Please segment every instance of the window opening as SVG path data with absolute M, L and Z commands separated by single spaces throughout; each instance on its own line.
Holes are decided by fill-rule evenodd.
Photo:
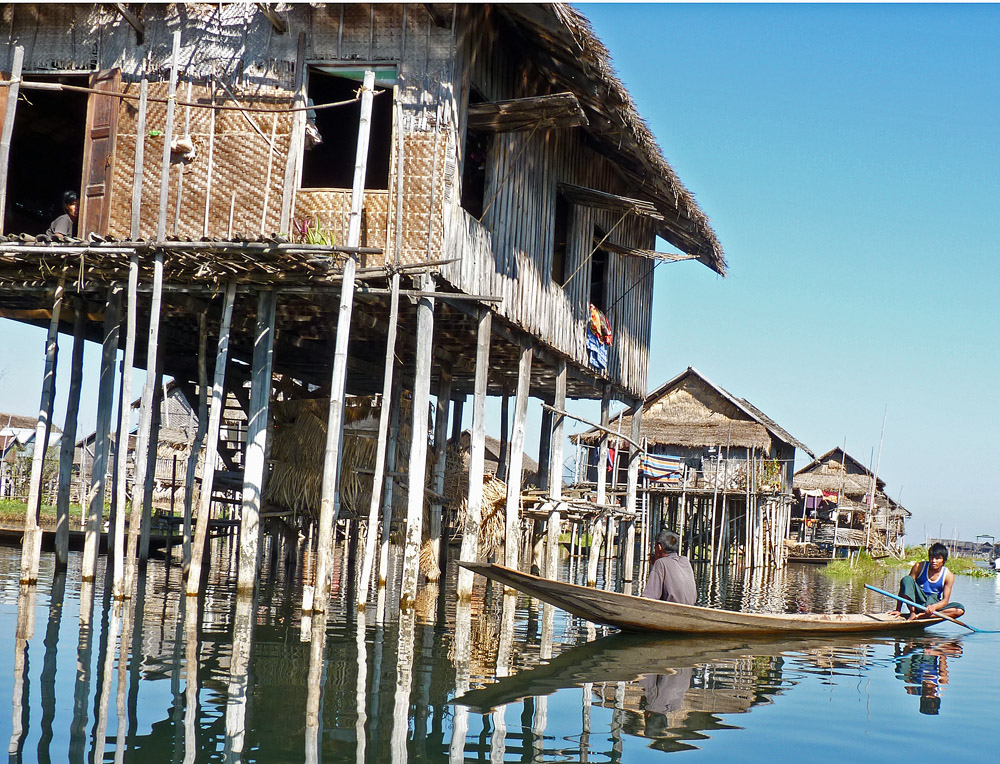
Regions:
M 590 302 L 602 312 L 607 312 L 607 283 L 609 252 L 602 248 L 596 248 L 591 257 Z M 593 247 L 605 239 L 606 234 L 600 227 L 595 225 L 593 232 Z
M 306 142 L 302 165 L 301 189 L 326 188 L 349 189 L 353 186 L 361 105 L 359 100 L 345 106 L 307 111 Z M 351 67 L 318 66 L 309 68 L 308 97 L 310 104 L 336 103 L 354 98 L 367 68 L 376 70 L 376 91 L 390 89 L 395 83 L 396 67 Z M 391 150 L 393 100 L 391 94 L 381 94 L 373 98 L 365 188 L 371 190 L 387 190 L 389 186 L 389 170 Z
M 463 164 L 461 198 L 460 203 L 463 209 L 478 220 L 483 216 L 485 205 L 486 181 L 486 167 L 489 148 L 489 133 L 466 130 L 465 155 Z M 482 103 L 486 101 L 481 92 L 474 87 L 470 87 L 469 98 L 469 105 Z
M 551 278 L 553 282 L 561 286 L 565 286 L 567 279 L 566 267 L 569 248 L 569 229 L 571 206 L 565 195 L 557 191 L 555 202 L 555 217 L 553 229 L 553 245 Z
M 64 213 L 63 195 L 67 190 L 80 194 L 86 127 L 88 94 L 69 91 L 22 90 L 16 111 L 10 147 L 7 186 L 6 230 L 11 233 L 44 234 L 54 219 Z M 89 84 L 87 75 L 65 75 L 55 76 L 31 75 L 32 81 L 55 82 L 85 87 Z

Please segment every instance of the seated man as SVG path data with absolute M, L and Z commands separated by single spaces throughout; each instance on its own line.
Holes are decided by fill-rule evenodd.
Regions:
M 928 562 L 915 562 L 908 575 L 901 579 L 898 595 L 925 607 L 927 611 L 918 611 L 910 606 L 907 620 L 936 615 L 938 612 L 956 619 L 965 613 L 964 605 L 951 601 L 951 593 L 954 581 L 954 574 L 944 566 L 949 552 L 942 543 L 935 543 L 928 549 Z M 893 610 L 890 614 L 901 615 L 900 610 Z
M 678 555 L 680 539 L 677 533 L 664 529 L 656 536 L 653 556 L 654 560 L 647 582 L 642 594 L 643 597 L 691 605 L 695 604 L 698 595 L 694 575 L 688 558 Z
M 75 233 L 75 229 L 78 216 L 79 204 L 78 194 L 74 191 L 66 191 L 63 195 L 63 207 L 65 212 L 52 221 L 46 233 L 47 236 L 52 237 L 56 235 L 60 235 L 64 237 L 72 237 Z

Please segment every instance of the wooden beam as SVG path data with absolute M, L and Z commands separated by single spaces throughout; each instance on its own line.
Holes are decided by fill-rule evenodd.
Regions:
M 199 334 L 197 370 L 198 374 L 197 396 L 198 426 L 190 449 L 186 467 L 182 533 L 183 537 L 182 562 L 183 575 L 187 575 L 191 561 L 193 506 L 197 465 L 208 427 L 207 366 L 207 310 L 199 312 Z M 186 390 L 189 401 L 193 401 Z
M 136 32 L 136 45 L 142 45 L 145 33 L 144 24 L 140 18 L 128 8 L 125 3 L 115 2 L 110 4 L 117 12 Z
M 433 492 L 439 496 L 443 496 L 444 492 L 447 451 L 448 421 L 450 410 L 450 401 L 452 373 L 442 367 L 439 371 L 439 384 L 437 392 L 434 439 L 434 454 L 435 458 Z M 431 564 L 427 572 L 428 581 L 435 582 L 439 580 L 442 572 L 440 565 L 443 544 L 442 537 L 442 500 L 436 499 L 431 503 L 429 536 L 431 552 Z
M 268 3 L 259 2 L 255 4 L 267 19 L 278 34 L 285 34 L 288 30 L 287 23 L 275 10 L 272 3 Z
M 614 436 L 628 443 L 638 449 L 642 449 L 641 443 L 636 442 L 630 437 L 621 434 L 607 426 L 595 423 L 583 418 L 565 411 L 557 407 L 542 403 L 543 408 L 548 409 L 559 415 L 570 418 L 585 424 L 593 428 Z
M 607 435 L 612 432 L 609 427 L 610 395 L 610 388 L 605 386 L 601 402 L 601 423 L 600 430 L 604 433 L 601 439 L 597 464 L 597 478 L 596 503 L 602 505 L 606 503 L 608 440 Z M 592 529 L 587 575 L 587 586 L 596 586 L 596 575 L 608 520 L 606 516 L 601 515 Z M 605 580 L 605 589 L 609 583 Z
M 562 128 L 585 126 L 589 123 L 575 95 L 569 92 L 555 94 L 474 104 L 468 106 L 467 129 L 486 132 L 501 133 L 539 129 Z

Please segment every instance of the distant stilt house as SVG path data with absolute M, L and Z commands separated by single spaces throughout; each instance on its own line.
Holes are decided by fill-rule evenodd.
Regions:
M 752 566 L 782 566 L 786 563 L 783 548 L 792 506 L 792 475 L 796 448 L 813 456 L 810 450 L 752 404 L 727 392 L 691 367 L 652 392 L 646 399 L 642 409 L 640 446 L 647 452 L 641 463 L 641 494 L 645 515 L 644 531 L 651 538 L 662 527 L 674 528 L 681 534 L 683 551 L 694 559 L 721 563 L 736 562 Z M 600 431 L 592 429 L 573 437 L 579 449 L 576 485 L 593 486 L 601 470 L 609 472 L 612 493 L 620 496 L 625 477 L 622 469 L 633 446 L 612 434 L 611 441 L 616 447 L 607 463 L 599 464 L 597 443 Z M 632 426 L 631 415 L 611 416 L 611 430 L 627 434 Z
M 27 498 L 29 472 L 34 451 L 38 421 L 36 417 L 25 416 L 0 412 L 0 499 L 23 501 Z M 54 489 L 55 467 L 55 460 L 50 456 L 52 447 L 60 443 L 62 431 L 53 425 L 49 431 L 48 447 L 51 451 L 46 454 L 46 478 L 43 489 L 49 499 Z
M 869 469 L 838 447 L 828 451 L 794 474 L 795 505 L 791 522 L 791 537 L 796 540 L 816 543 L 834 553 L 864 549 L 875 557 L 902 555 L 906 520 L 912 514 L 885 492 L 885 481 L 875 477 Z
M 0 68 L 0 116 L 10 145 L 0 145 L 0 316 L 50 326 L 49 352 L 61 331 L 104 345 L 98 439 L 115 430 L 109 411 L 118 349 L 131 367 L 120 381 L 132 401 L 131 368 L 147 368 L 137 447 L 140 454 L 153 429 L 152 391 L 157 373 L 217 393 L 209 401 L 210 423 L 234 394 L 247 422 L 239 458 L 230 455 L 248 553 L 240 557 L 240 588 L 256 582 L 257 519 L 269 492 L 274 404 L 321 398 L 323 459 L 303 476 L 322 509 L 297 515 L 314 550 L 318 603 L 324 603 L 335 523 L 352 522 L 350 535 L 366 541 L 361 575 L 370 576 L 374 538 L 389 520 L 406 529 L 401 602 L 413 600 L 422 511 L 439 540 L 444 441 L 423 426 L 401 427 L 397 404 L 405 395 L 420 414 L 434 407 L 434 430 L 447 434 L 448 419 L 470 398 L 472 441 L 468 529 L 477 528 L 487 395 L 512 399 L 505 560 L 518 566 L 524 431 L 529 399 L 544 401 L 543 439 L 560 465 L 565 401 L 580 398 L 639 405 L 647 390 L 654 267 L 661 261 L 693 259 L 724 274 L 725 256 L 708 219 L 666 160 L 586 19 L 567 4 L 145 4 L 134 10 L 115 4 L 5 5 L 0 31 L 8 41 Z M 342 468 L 348 395 L 369 396 L 380 402 L 370 498 L 356 505 Z M 74 236 L 46 233 L 65 190 L 78 190 L 81 206 Z M 394 491 L 405 517 L 380 512 L 382 491 Z M 388 465 L 401 432 L 410 432 L 405 464 Z M 203 447 L 222 456 L 227 444 L 212 436 Z M 478 546 L 463 532 L 463 556 L 475 558 Z M 108 489 L 123 493 L 125 475 L 109 475 Z M 191 569 L 199 569 L 202 541 L 196 541 Z M 547 486 L 558 500 L 561 481 Z

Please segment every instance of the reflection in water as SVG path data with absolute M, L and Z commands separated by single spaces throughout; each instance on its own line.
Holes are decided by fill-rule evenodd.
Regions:
M 962 643 L 929 635 L 899 643 L 891 639 L 832 638 L 796 641 L 684 639 L 613 634 L 550 607 L 479 581 L 471 602 L 458 605 L 446 598 L 454 589 L 454 566 L 442 581 L 447 607 L 439 608 L 438 592 L 429 586 L 411 611 L 399 612 L 397 591 L 382 589 L 383 608 L 357 614 L 347 585 L 338 589 L 325 616 L 303 617 L 301 572 L 270 563 L 256 600 L 235 597 L 234 541 L 224 538 L 214 541 L 212 565 L 201 597 L 184 597 L 180 568 L 151 561 L 143 587 L 132 600 L 113 603 L 101 580 L 82 586 L 72 573 L 63 580 L 17 589 L 16 551 L 0 553 L 0 623 L 7 623 L 14 654 L 7 653 L 0 689 L 12 699 L 10 761 L 133 762 L 318 762 L 330 763 L 478 761 L 628 761 L 635 745 L 669 752 L 690 749 L 720 730 L 736 728 L 730 715 L 743 714 L 801 687 L 855 686 L 859 676 L 884 677 L 897 696 L 901 678 L 926 713 L 937 708 L 953 662 L 963 652 Z M 815 597 L 816 609 L 848 609 L 859 595 L 855 588 L 793 570 L 732 580 L 712 576 L 712 597 L 736 597 L 781 611 L 799 606 L 796 598 Z M 572 558 L 565 563 L 563 574 L 586 569 Z M 44 628 L 35 629 L 35 617 L 45 617 Z
M 940 712 L 941 699 L 940 695 L 941 685 L 949 684 L 949 658 L 956 659 L 962 656 L 962 643 L 958 640 L 935 640 L 931 637 L 920 640 L 901 640 L 896 643 L 895 651 L 896 661 L 896 676 L 905 683 L 907 695 L 919 695 L 919 710 L 921 714 L 936 715 Z

